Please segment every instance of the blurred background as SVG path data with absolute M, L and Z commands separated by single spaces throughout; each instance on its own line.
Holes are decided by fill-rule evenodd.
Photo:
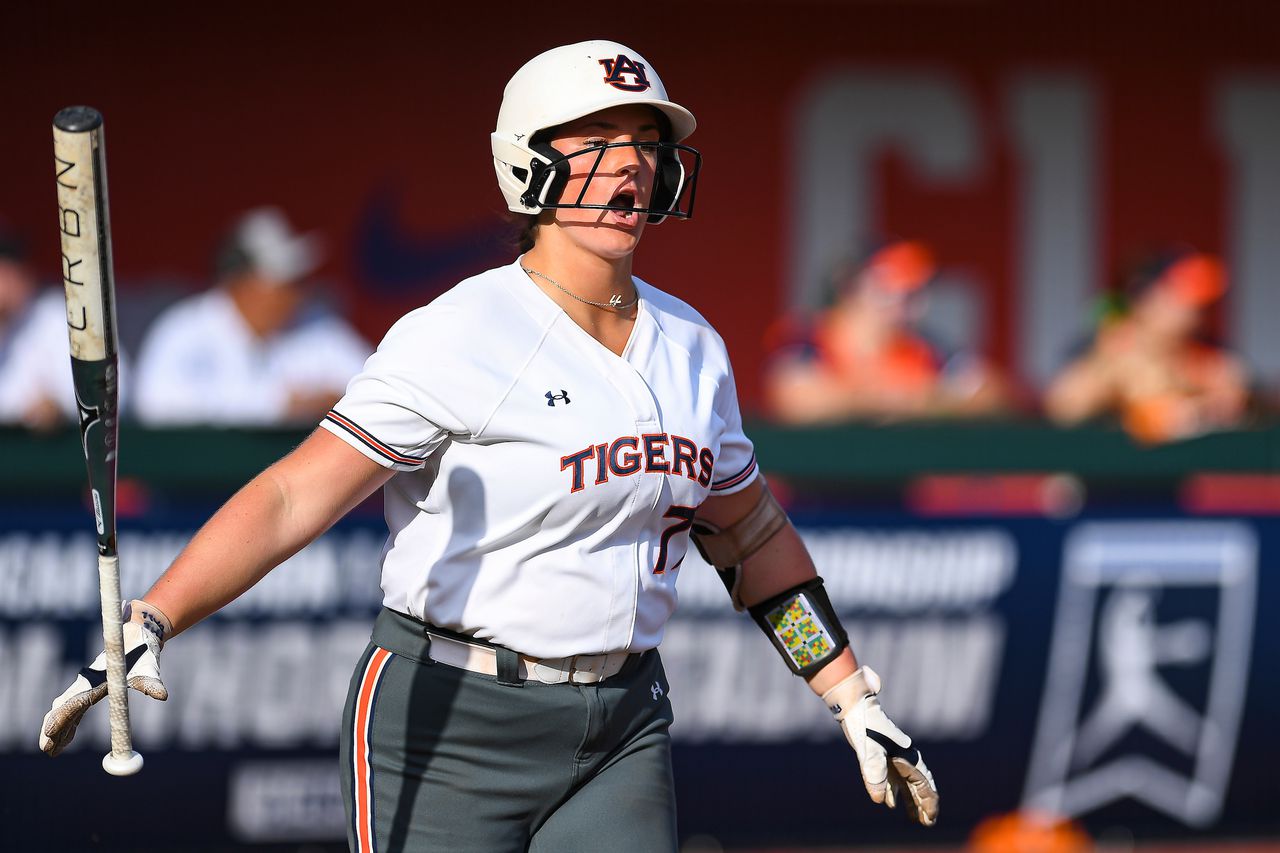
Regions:
M 884 675 L 889 712 L 922 746 L 943 792 L 941 824 L 927 833 L 865 800 L 852 755 L 821 705 L 776 662 L 756 627 L 733 613 L 711 570 L 691 558 L 663 650 L 671 680 L 682 840 L 687 851 L 861 849 L 1087 850 L 1280 849 L 1270 763 L 1280 754 L 1279 631 L 1264 616 L 1280 599 L 1280 334 L 1280 8 L 1265 2 L 1086 3 L 693 0 L 655 5 L 260 4 L 7 7 L 0 11 L 0 129 L 0 816 L 4 850 L 344 850 L 336 761 L 337 726 L 346 684 L 380 602 L 376 564 L 385 532 L 376 500 L 358 510 L 243 599 L 165 651 L 168 703 L 134 700 L 135 737 L 148 767 L 129 780 L 105 777 L 106 714 L 92 717 L 69 754 L 53 763 L 36 751 L 36 730 L 50 700 L 100 645 L 94 550 L 63 323 L 50 124 L 60 107 L 86 102 L 104 113 L 123 350 L 120 519 L 124 594 L 140 595 L 208 514 L 237 487 L 300 440 L 395 319 L 465 277 L 515 257 L 490 162 L 488 141 L 505 81 L 524 60 L 559 43 L 610 37 L 637 48 L 700 122 L 691 142 L 706 157 L 693 220 L 648 229 L 635 272 L 695 305 L 725 337 L 761 464 L 807 540 L 861 657 Z

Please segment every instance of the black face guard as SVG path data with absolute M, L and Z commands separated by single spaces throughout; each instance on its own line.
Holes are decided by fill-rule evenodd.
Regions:
M 702 159 L 699 151 L 686 145 L 665 142 L 617 142 L 593 146 L 565 155 L 546 143 L 530 145 L 544 160 L 536 159 L 531 165 L 531 177 L 528 190 L 520 197 L 525 206 L 547 209 L 591 209 L 646 214 L 650 223 L 656 223 L 669 216 L 679 219 L 688 219 L 692 217 Z M 586 191 L 596 174 L 608 148 L 634 147 L 639 151 L 657 150 L 653 191 L 650 206 L 645 208 L 583 203 Z M 561 197 L 570 175 L 572 158 L 594 155 L 594 161 L 581 191 L 573 202 L 564 202 Z M 548 184 L 545 203 L 538 201 Z

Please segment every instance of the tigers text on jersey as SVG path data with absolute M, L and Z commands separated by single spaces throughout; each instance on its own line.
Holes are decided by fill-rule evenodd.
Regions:
M 468 633 L 532 656 L 551 657 L 654 648 L 676 603 L 675 580 L 687 548 L 693 510 L 709 495 L 734 493 L 757 476 L 753 449 L 743 434 L 733 378 L 722 340 L 701 316 L 683 302 L 636 279 L 640 308 L 623 356 L 615 355 L 581 328 L 522 272 L 518 262 L 471 278 L 397 322 L 321 425 L 368 457 L 399 472 L 383 490 L 389 537 L 383 554 L 382 581 L 386 606 L 439 626 Z

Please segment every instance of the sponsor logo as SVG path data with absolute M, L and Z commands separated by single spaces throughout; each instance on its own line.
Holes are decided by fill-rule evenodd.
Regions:
M 1219 816 L 1230 778 L 1246 687 L 1255 608 L 1257 545 L 1253 530 L 1239 523 L 1183 522 L 1097 523 L 1081 526 L 1068 539 L 1045 689 L 1024 798 L 1025 806 L 1075 817 L 1128 797 L 1191 826 L 1208 826 Z
M 554 407 L 558 401 L 563 401 L 567 406 L 571 401 L 566 390 L 561 389 L 560 393 L 556 394 L 549 389 L 545 394 L 548 407 Z

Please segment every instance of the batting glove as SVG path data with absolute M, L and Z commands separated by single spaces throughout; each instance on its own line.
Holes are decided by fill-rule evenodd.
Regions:
M 142 600 L 133 600 L 123 607 L 123 634 L 128 686 L 158 700 L 166 700 L 169 693 L 159 677 L 158 656 L 166 636 L 172 633 L 171 623 L 161 611 Z M 51 756 L 56 756 L 72 741 L 79 723 L 89 707 L 107 695 L 105 651 L 88 666 L 82 669 L 70 687 L 53 701 L 51 709 L 44 717 L 39 742 L 41 750 Z
M 912 747 L 912 740 L 890 721 L 881 708 L 877 696 L 881 686 L 878 674 L 864 665 L 822 695 L 857 755 L 864 783 L 872 801 L 894 808 L 900 798 L 911 818 L 926 826 L 934 825 L 937 817 L 939 797 L 934 781 L 918 750 Z

